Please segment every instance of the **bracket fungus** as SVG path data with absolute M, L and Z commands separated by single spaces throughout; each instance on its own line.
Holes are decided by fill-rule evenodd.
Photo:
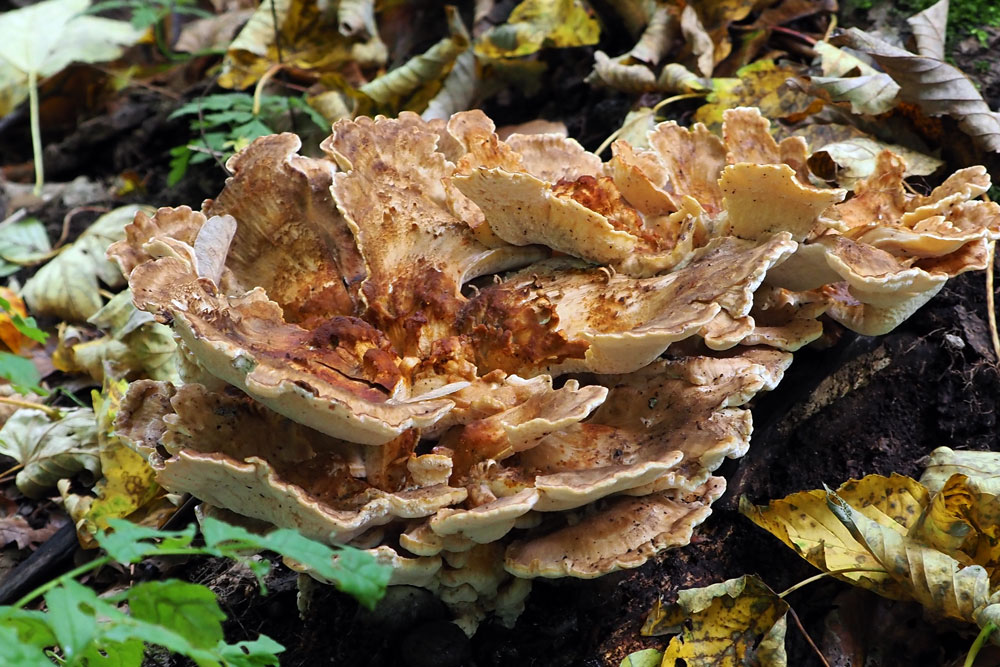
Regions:
M 829 187 L 809 174 L 805 142 L 795 137 L 776 142 L 756 109 L 726 111 L 721 139 L 704 128 L 665 123 L 650 131 L 648 150 L 617 141 L 607 164 L 562 135 L 499 137 L 485 114 L 465 111 L 446 121 L 425 121 L 413 114 L 337 121 L 318 158 L 300 156 L 295 135 L 263 136 L 230 160 L 231 179 L 198 213 L 187 206 L 139 215 L 109 252 L 128 277 L 135 304 L 172 327 L 181 344 L 183 383 L 134 381 L 118 412 L 117 433 L 152 464 L 162 485 L 261 524 L 297 528 L 310 537 L 364 547 L 397 570 L 392 581 L 428 587 L 449 603 L 469 632 L 487 612 L 513 622 L 534 577 L 592 577 L 641 564 L 665 549 L 684 546 L 726 486 L 714 473 L 724 459 L 741 457 L 749 448 L 752 424 L 748 401 L 777 385 L 796 351 L 836 322 L 861 333 L 883 333 L 898 324 L 958 273 L 984 267 L 987 245 L 1000 236 L 1000 206 L 975 199 L 990 185 L 983 168 L 963 169 L 925 196 L 905 189 L 903 160 L 887 152 L 853 191 Z

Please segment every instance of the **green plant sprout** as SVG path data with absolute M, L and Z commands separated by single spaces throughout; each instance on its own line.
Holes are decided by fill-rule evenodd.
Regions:
M 130 23 L 138 30 L 145 31 L 151 29 L 158 50 L 165 59 L 172 61 L 187 60 L 195 56 L 220 53 L 216 51 L 201 52 L 194 54 L 179 54 L 173 51 L 164 34 L 164 21 L 173 14 L 194 16 L 200 18 L 208 18 L 214 16 L 211 12 L 198 8 L 196 0 L 105 0 L 92 5 L 86 13 L 93 14 L 109 10 L 126 9 L 131 11 Z
M 205 586 L 173 579 L 137 583 L 121 593 L 100 597 L 76 578 L 110 563 L 134 564 L 148 557 L 205 555 L 231 558 L 249 567 L 266 595 L 263 578 L 270 569 L 269 561 L 248 557 L 248 553 L 270 550 L 306 565 L 370 609 L 383 595 L 392 570 L 378 563 L 368 554 L 350 547 L 332 548 L 308 539 L 293 530 L 281 529 L 262 536 L 208 517 L 201 524 L 204 546 L 194 546 L 195 525 L 177 532 L 146 528 L 118 518 L 109 521 L 111 532 L 97 534 L 97 540 L 107 554 L 78 567 L 28 593 L 12 605 L 0 607 L 0 641 L 6 662 L 21 667 L 51 667 L 53 660 L 68 667 L 93 667 L 97 665 L 141 667 L 147 645 L 154 645 L 190 659 L 200 667 L 248 667 L 279 664 L 277 656 L 285 647 L 262 633 L 257 639 L 230 644 L 224 640 L 222 622 L 226 619 L 213 592 Z M 42 597 L 48 611 L 29 610 L 25 607 Z
M 23 394 L 33 393 L 47 396 L 49 392 L 40 386 L 41 377 L 33 362 L 26 358 L 12 352 L 0 351 L 0 378 L 6 379 L 17 392 Z M 0 297 L 0 308 L 9 318 L 14 327 L 23 335 L 37 342 L 42 343 L 48 338 L 48 334 L 38 328 L 37 324 L 33 317 L 23 317 L 13 310 L 12 306 L 7 299 Z
M 171 158 L 167 184 L 173 186 L 185 176 L 189 165 L 205 162 L 214 158 L 222 162 L 258 137 L 276 133 L 272 126 L 283 115 L 293 109 L 303 112 L 325 131 L 330 128 L 326 120 L 300 97 L 286 97 L 278 95 L 262 95 L 256 107 L 254 97 L 246 93 L 226 93 L 206 96 L 183 105 L 169 115 L 171 119 L 190 115 L 190 131 L 198 139 L 171 149 Z

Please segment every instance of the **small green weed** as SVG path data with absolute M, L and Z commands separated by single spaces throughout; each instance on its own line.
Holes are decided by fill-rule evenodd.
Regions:
M 292 109 L 303 112 L 322 129 L 329 130 L 329 125 L 321 115 L 313 109 L 300 97 L 285 97 L 277 95 L 264 95 L 260 97 L 259 108 L 255 110 L 253 97 L 246 93 L 226 93 L 212 95 L 187 103 L 173 112 L 169 118 L 191 116 L 190 130 L 195 139 L 188 143 L 171 149 L 170 169 L 167 182 L 171 186 L 179 182 L 185 175 L 189 166 L 216 158 L 223 161 L 258 137 L 275 133 L 273 128 L 280 119 Z
M 334 549 L 305 538 L 295 531 L 283 529 L 262 536 L 207 517 L 202 524 L 203 546 L 194 546 L 195 526 L 179 531 L 163 531 L 142 527 L 120 519 L 110 520 L 112 532 L 99 534 L 97 540 L 107 553 L 37 588 L 12 605 L 0 607 L 0 646 L 4 646 L 0 662 L 21 667 L 51 667 L 54 661 L 67 667 L 95 667 L 99 665 L 141 667 L 147 645 L 155 645 L 192 660 L 200 667 L 249 667 L 278 664 L 277 656 L 285 647 L 267 636 L 232 644 L 225 642 L 222 623 L 226 619 L 213 592 L 207 587 L 174 579 L 138 583 L 123 592 L 103 597 L 76 581 L 78 576 L 115 561 L 123 564 L 136 563 L 149 556 L 204 555 L 233 558 L 249 567 L 265 592 L 263 578 L 271 565 L 265 560 L 249 558 L 246 553 L 269 550 L 305 564 L 371 609 L 382 596 L 391 572 L 369 555 L 353 548 Z M 47 612 L 29 610 L 24 607 L 41 596 L 45 601 Z
M 173 14 L 195 16 L 201 18 L 213 17 L 212 13 L 197 7 L 197 0 L 105 0 L 91 5 L 85 13 L 94 14 L 111 10 L 125 9 L 131 11 L 130 23 L 137 29 L 142 30 L 151 29 L 158 49 L 167 60 L 185 60 L 199 54 L 178 54 L 172 50 L 166 40 L 164 32 L 164 21 Z
M 0 351 L 0 378 L 6 379 L 16 391 L 22 394 L 35 393 L 39 395 L 49 395 L 48 391 L 40 387 L 41 377 L 37 369 L 31 360 L 10 352 Z M 47 338 L 48 334 L 39 329 L 33 317 L 23 317 L 14 310 L 7 299 L 0 297 L 0 308 L 10 319 L 15 328 L 23 335 L 40 343 L 44 343 Z

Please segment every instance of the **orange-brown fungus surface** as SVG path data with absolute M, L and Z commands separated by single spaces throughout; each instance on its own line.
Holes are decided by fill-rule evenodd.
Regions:
M 926 194 L 914 194 L 903 159 L 886 151 L 852 191 L 830 187 L 810 173 L 805 140 L 796 136 L 774 141 L 768 121 L 752 108 L 725 112 L 721 138 L 700 125 L 662 124 L 650 132 L 646 150 L 616 141 L 608 163 L 562 135 L 513 135 L 505 142 L 479 110 L 428 123 L 415 114 L 337 121 L 318 158 L 299 156 L 300 140 L 290 133 L 260 138 L 230 160 L 231 177 L 220 194 L 198 210 L 162 208 L 151 218 L 140 213 L 109 252 L 129 278 L 135 305 L 171 325 L 181 342 L 183 383 L 133 382 L 117 416 L 118 435 L 149 460 L 164 488 L 200 497 L 207 512 L 224 511 L 332 543 L 353 543 L 394 568 L 393 583 L 423 586 L 439 593 L 467 630 L 489 613 L 513 623 L 535 577 L 591 577 L 639 565 L 666 549 L 684 547 L 726 486 L 714 473 L 725 458 L 741 457 L 752 443 L 751 401 L 779 383 L 795 351 L 835 326 L 875 335 L 892 329 L 960 272 L 983 268 L 1000 228 L 1000 206 L 978 199 L 991 184 L 983 167 L 964 168 Z

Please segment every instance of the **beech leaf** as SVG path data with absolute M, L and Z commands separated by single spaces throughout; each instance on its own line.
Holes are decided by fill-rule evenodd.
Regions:
M 0 229 L 0 276 L 6 276 L 14 273 L 20 269 L 23 265 L 33 263 L 46 256 L 50 252 L 51 246 L 44 225 L 36 218 L 28 218 L 7 224 Z
M 907 19 L 917 43 L 917 50 L 920 55 L 942 61 L 944 61 L 946 32 L 949 6 L 949 0 L 941 0 L 921 12 Z
M 855 568 L 864 568 L 875 572 L 849 572 L 834 575 L 835 577 L 894 599 L 908 599 L 910 595 L 906 588 L 881 571 L 883 566 L 830 510 L 823 490 L 797 492 L 783 499 L 771 501 L 768 506 L 756 506 L 741 498 L 740 511 L 758 525 L 776 536 L 814 566 L 826 572 Z M 839 487 L 838 494 L 849 502 L 862 506 L 867 517 L 890 530 L 902 535 L 914 524 L 929 501 L 929 493 L 917 482 L 907 477 L 895 474 L 890 477 L 871 475 L 859 480 L 852 480 Z
M 981 149 L 1000 152 L 1000 115 L 991 110 L 973 83 L 958 69 L 935 58 L 915 54 L 887 43 L 857 28 L 837 32 L 830 41 L 837 46 L 848 46 L 871 55 L 900 87 L 899 97 L 904 101 L 918 105 L 924 113 L 930 116 L 948 115 L 956 119 L 961 130 L 970 136 Z

